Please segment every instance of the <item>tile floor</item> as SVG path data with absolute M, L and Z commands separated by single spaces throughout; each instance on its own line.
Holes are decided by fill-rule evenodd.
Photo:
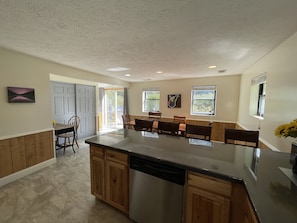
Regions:
M 0 222 L 3 223 L 89 223 L 97 222 L 104 223 L 128 223 L 132 222 L 126 215 L 119 211 L 100 201 L 90 194 L 90 177 L 89 154 L 89 145 L 85 144 L 84 141 L 80 141 L 80 148 L 76 150 L 76 154 L 73 153 L 71 148 L 67 148 L 64 156 L 62 150 L 57 151 L 57 162 L 54 164 L 39 171 L 4 186 L 0 187 Z

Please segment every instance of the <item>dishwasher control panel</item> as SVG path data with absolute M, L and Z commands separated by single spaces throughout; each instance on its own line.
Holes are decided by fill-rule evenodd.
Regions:
M 185 181 L 185 170 L 181 168 L 165 163 L 161 161 L 156 161 L 145 158 L 132 155 L 130 157 L 130 168 L 162 179 L 181 185 L 184 185 Z

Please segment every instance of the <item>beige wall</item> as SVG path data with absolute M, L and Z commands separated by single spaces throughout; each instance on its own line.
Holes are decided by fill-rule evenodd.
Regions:
M 176 114 L 185 116 L 192 119 L 234 122 L 238 122 L 243 127 L 249 129 L 256 129 L 260 128 L 260 138 L 270 147 L 283 151 L 289 152 L 291 147 L 291 142 L 295 139 L 289 138 L 284 139 L 274 136 L 274 129 L 280 124 L 289 122 L 297 117 L 297 65 L 296 61 L 297 55 L 297 33 L 296 33 L 243 73 L 242 77 L 239 75 L 218 77 L 163 81 L 140 83 L 129 83 L 104 76 L 61 65 L 8 50 L 0 48 L 0 115 L 0 139 L 10 136 L 38 131 L 51 128 L 50 74 L 72 78 L 79 80 L 83 79 L 87 81 L 106 83 L 121 86 L 128 87 L 129 106 L 130 114 L 137 115 L 148 115 L 142 112 L 141 104 L 142 98 L 142 88 L 159 87 L 161 91 L 161 111 L 164 117 L 171 117 Z M 208 116 L 190 116 L 190 94 L 192 86 L 198 86 L 200 85 L 216 85 L 218 91 L 216 116 L 211 118 Z M 249 115 L 249 108 L 250 86 L 251 79 L 267 71 L 267 91 L 265 113 L 264 120 L 260 120 Z M 7 102 L 7 86 L 31 87 L 35 88 L 36 99 L 36 103 L 32 104 L 11 104 Z M 182 107 L 174 109 L 167 108 L 167 94 L 181 93 L 182 97 Z
M 0 120 L 1 125 L 0 132 L 0 139 L 21 135 L 29 134 L 33 132 L 38 132 L 52 127 L 50 80 L 50 74 L 54 74 L 64 76 L 69 78 L 82 79 L 92 82 L 98 82 L 129 87 L 129 83 L 104 76 L 88 72 L 51 62 L 26 55 L 5 49 L 0 48 Z M 35 88 L 35 93 L 36 103 L 7 103 L 7 86 L 26 87 Z
M 145 88 L 159 88 L 161 93 L 160 104 L 160 110 L 162 113 L 162 117 L 166 117 L 171 118 L 175 115 L 180 115 L 185 116 L 190 119 L 207 120 L 214 121 L 237 122 L 238 110 L 239 90 L 241 75 L 234 75 L 230 76 L 206 78 L 187 79 L 179 80 L 161 81 L 141 83 L 131 83 L 128 93 L 129 114 L 134 115 L 148 115 L 142 112 L 142 90 Z M 192 86 L 199 86 L 202 85 L 216 85 L 217 89 L 217 97 L 216 116 L 194 116 L 190 115 L 190 110 L 191 92 Z M 182 103 L 181 108 L 167 108 L 167 98 L 168 94 L 181 94 Z
M 297 56 L 297 33 L 296 33 L 277 47 L 253 66 L 243 73 L 240 87 L 241 91 L 240 95 L 239 114 L 238 121 L 240 125 L 249 129 L 255 129 L 260 128 L 260 137 L 263 141 L 272 146 L 277 150 L 289 152 L 291 148 L 291 143 L 294 139 L 290 138 L 282 139 L 284 138 L 279 138 L 274 135 L 274 131 L 278 125 L 289 122 L 297 118 L 297 64 L 296 60 Z M 264 73 L 267 72 L 267 81 L 266 102 L 264 120 L 261 121 L 258 119 L 249 115 L 247 103 L 249 102 L 250 88 L 251 79 L 256 76 Z

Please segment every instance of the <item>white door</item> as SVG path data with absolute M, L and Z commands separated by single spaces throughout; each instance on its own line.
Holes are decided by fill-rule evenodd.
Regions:
M 67 124 L 70 117 L 74 115 L 78 115 L 80 119 L 80 123 L 77 134 L 79 139 L 84 138 L 90 136 L 96 135 L 96 111 L 95 104 L 96 106 L 95 97 L 95 86 L 80 85 L 70 84 L 67 83 L 51 82 L 52 106 L 52 116 L 55 121 L 59 123 Z
M 78 137 L 80 138 L 84 138 L 89 136 L 96 135 L 96 111 L 95 104 L 96 106 L 95 99 L 95 90 L 96 90 L 94 86 L 80 85 L 76 85 L 76 110 L 77 114 L 80 118 L 81 124 L 80 122 L 80 127 L 78 131 Z
M 60 83 L 56 82 L 51 82 L 51 86 L 52 106 L 52 115 L 54 120 L 58 123 L 67 124 L 68 121 L 71 116 L 75 115 L 76 111 L 75 110 L 75 85 L 73 84 Z

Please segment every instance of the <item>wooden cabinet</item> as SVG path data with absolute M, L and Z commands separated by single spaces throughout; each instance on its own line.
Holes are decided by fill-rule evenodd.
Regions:
M 189 172 L 187 177 L 188 177 L 186 188 L 185 220 L 186 223 L 229 223 L 230 213 L 230 205 L 231 201 L 232 185 L 230 182 L 207 176 L 202 175 L 195 173 Z
M 103 149 L 98 146 L 90 145 L 91 153 L 90 152 L 91 172 L 91 193 L 100 199 L 104 201 L 118 209 L 128 214 L 128 187 L 129 183 L 128 170 L 128 155 L 124 153 L 106 149 Z
M 244 223 L 258 223 L 258 221 L 254 211 L 250 202 L 247 196 L 246 195 L 243 202 L 244 208 L 243 206 L 244 214 Z
M 258 223 L 257 218 L 249 200 L 247 193 L 243 184 L 236 183 L 205 175 L 189 171 L 187 175 L 187 181 L 185 187 L 184 220 L 185 223 L 236 223 L 240 222 L 247 223 Z M 91 185 L 91 193 L 99 199 L 128 214 L 129 200 L 129 175 L 128 154 L 110 149 L 91 144 L 90 147 Z
M 235 223 L 239 222 L 248 223 L 257 223 L 259 222 L 256 214 L 249 199 L 249 197 L 244 185 L 245 184 L 234 183 L 233 185 L 232 206 L 232 218 L 230 222 Z
M 91 182 L 91 193 L 98 198 L 103 200 L 104 196 L 104 150 L 100 148 L 97 148 L 92 145 L 90 147 L 90 156 Z
M 105 177 L 106 183 L 106 197 L 105 195 L 106 202 L 119 209 L 127 213 L 128 213 L 128 176 L 128 155 L 126 154 L 107 150 L 106 153 L 105 174 L 106 178 Z

